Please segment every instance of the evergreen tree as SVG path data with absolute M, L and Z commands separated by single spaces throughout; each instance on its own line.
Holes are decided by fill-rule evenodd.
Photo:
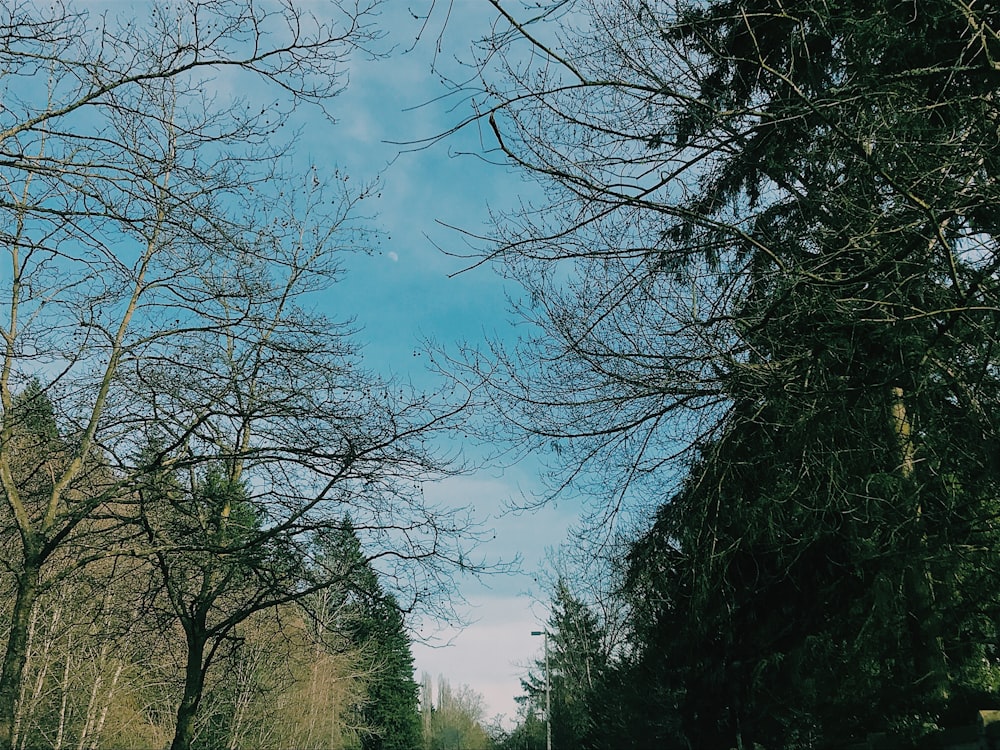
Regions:
M 573 595 L 565 579 L 560 578 L 556 583 L 552 598 L 546 632 L 548 655 L 535 663 L 535 667 L 522 682 L 524 700 L 529 706 L 526 716 L 544 714 L 547 703 L 547 689 L 549 694 L 552 741 L 554 747 L 586 747 L 595 728 L 591 714 L 593 704 L 603 699 L 600 692 L 609 664 L 605 634 L 597 618 L 584 602 Z
M 528 704 L 523 711 L 515 728 L 498 743 L 499 750 L 545 750 L 547 741 L 546 734 L 546 726 L 544 717 L 539 714 L 533 705 Z
M 51 493 L 53 485 L 52 477 L 68 463 L 70 457 L 60 436 L 52 402 L 37 379 L 32 379 L 13 397 L 10 410 L 4 415 L 3 424 L 7 441 L 15 451 L 16 458 L 10 466 L 11 479 L 18 493 L 25 496 L 26 510 L 32 517 L 39 517 L 45 510 L 45 502 Z M 5 525 L 5 531 L 15 532 L 14 523 Z
M 508 90 L 491 85 L 487 109 L 504 152 L 547 182 L 548 211 L 534 207 L 503 227 L 498 253 L 527 287 L 524 312 L 543 332 L 506 359 L 494 391 L 518 428 L 557 448 L 560 483 L 612 498 L 609 514 L 637 495 L 665 505 L 631 557 L 639 667 L 651 677 L 651 693 L 681 710 L 689 740 L 700 746 L 805 747 L 889 728 L 918 733 L 951 721 L 969 721 L 971 710 L 994 700 L 997 678 L 997 512 L 1000 382 L 995 364 L 1000 323 L 1000 258 L 996 207 L 1000 198 L 996 102 L 999 12 L 990 5 L 827 2 L 583 0 L 541 13 L 529 27 L 505 13 L 512 31 L 493 40 L 503 53 L 514 38 L 533 46 L 545 68 L 509 64 Z M 676 455 L 686 456 L 679 492 L 674 475 Z
M 788 19 L 767 2 L 685 9 L 671 33 L 708 55 L 708 37 L 720 41 L 699 91 L 711 101 L 761 108 L 763 113 L 732 154 L 717 153 L 719 166 L 690 207 L 699 217 L 674 223 L 673 239 L 708 247 L 728 232 L 705 226 L 705 217 L 752 216 L 745 242 L 728 233 L 732 261 L 745 258 L 743 289 L 729 300 L 742 351 L 726 364 L 725 390 L 731 403 L 715 439 L 703 444 L 682 492 L 663 510 L 659 535 L 674 542 L 667 559 L 675 565 L 662 592 L 672 607 L 660 626 L 679 636 L 664 649 L 683 669 L 688 736 L 789 747 L 892 727 L 917 732 L 949 720 L 966 721 L 994 699 L 996 628 L 981 612 L 998 612 L 987 561 L 1000 540 L 985 520 L 996 515 L 995 447 L 999 430 L 992 406 L 1000 395 L 992 360 L 998 282 L 993 259 L 983 264 L 994 226 L 976 207 L 998 188 L 981 110 L 995 81 L 984 49 L 959 44 L 971 20 L 956 6 L 907 14 L 893 3 L 866 9 L 804 4 Z M 679 140 L 704 138 L 725 124 L 721 112 L 705 119 L 691 107 L 677 122 Z M 993 309 L 969 305 L 971 293 Z
M 362 711 L 370 732 L 362 737 L 363 750 L 410 750 L 420 747 L 422 734 L 417 696 L 418 689 L 413 677 L 413 659 L 409 638 L 405 631 L 404 620 L 395 598 L 390 595 L 383 595 L 380 605 L 369 610 L 362 617 L 362 621 L 354 631 L 355 637 L 372 648 L 374 656 L 369 664 L 372 671 L 367 701 Z
M 365 666 L 368 672 L 368 696 L 361 709 L 361 717 L 364 728 L 361 740 L 362 750 L 414 750 L 422 746 L 422 725 L 418 698 L 419 688 L 414 679 L 414 667 L 410 641 L 405 629 L 405 621 L 396 598 L 383 590 L 376 572 L 363 554 L 361 543 L 350 519 L 345 518 L 340 528 L 336 545 L 347 566 L 345 629 L 351 640 L 363 650 Z
M 136 518 L 152 550 L 150 561 L 154 573 L 148 594 L 148 606 L 162 633 L 178 627 L 185 642 L 182 696 L 177 703 L 173 750 L 188 750 L 199 731 L 214 742 L 223 742 L 228 732 L 228 717 L 201 715 L 209 670 L 232 639 L 238 626 L 255 613 L 295 597 L 290 595 L 300 580 L 280 549 L 281 537 L 272 538 L 261 529 L 259 512 L 250 501 L 245 486 L 219 465 L 207 466 L 204 473 L 192 472 L 187 476 L 161 466 L 162 454 L 153 440 L 142 456 L 150 465 L 138 494 L 141 511 Z
M 36 378 L 32 378 L 13 400 L 10 417 L 17 426 L 15 429 L 21 434 L 32 437 L 37 442 L 35 448 L 42 456 L 58 449 L 58 427 L 55 419 L 53 403 L 43 389 L 40 381 Z

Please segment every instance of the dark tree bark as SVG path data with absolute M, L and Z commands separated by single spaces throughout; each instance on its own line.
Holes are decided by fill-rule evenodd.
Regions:
M 186 638 L 187 651 L 184 678 L 184 689 L 177 711 L 174 737 L 171 744 L 171 750 L 190 750 L 194 738 L 195 722 L 204 691 L 205 667 L 205 650 L 208 638 L 204 623 L 192 618 L 186 618 L 183 622 Z
M 6 748 L 12 747 L 17 704 L 19 697 L 23 672 L 29 648 L 29 624 L 32 611 L 38 598 L 41 561 L 32 556 L 25 560 L 16 577 L 16 592 L 7 644 L 0 676 L 0 707 L 9 707 L 0 714 L 0 747 Z

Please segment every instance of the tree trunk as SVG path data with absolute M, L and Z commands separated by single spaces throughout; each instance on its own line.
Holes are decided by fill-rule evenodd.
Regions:
M 174 738 L 169 750 L 190 750 L 194 732 L 194 723 L 203 693 L 204 683 L 204 671 L 203 666 L 204 654 L 207 638 L 204 627 L 196 623 L 189 622 L 184 624 L 187 637 L 187 658 L 184 691 L 181 703 L 178 707 Z
M 15 714 L 11 740 L 11 746 L 16 747 L 20 745 L 21 750 L 25 749 L 27 732 L 22 730 L 25 723 L 31 719 L 42 694 L 48 661 L 47 656 L 54 637 L 55 625 L 58 621 L 58 614 L 53 614 L 53 626 L 46 637 L 42 658 L 42 663 L 37 671 L 34 688 L 29 699 L 26 693 L 26 685 L 22 682 Z M 31 645 L 34 641 L 39 615 L 37 607 L 32 610 L 29 621 L 27 638 L 28 642 L 28 648 L 22 673 L 31 670 Z
M 72 639 L 71 636 L 67 644 L 66 653 L 61 689 L 61 694 L 59 718 L 57 736 L 53 746 L 53 750 L 61 750 L 65 733 L 67 718 L 67 712 L 70 689 L 69 681 L 72 658 Z
M 11 621 L 11 626 L 0 678 L 0 750 L 11 750 L 14 741 L 13 730 L 23 674 L 29 646 L 29 626 L 31 614 L 38 596 L 38 586 L 41 562 L 29 558 L 25 560 L 23 569 L 16 578 L 16 594 Z
M 921 528 L 922 508 L 918 501 L 915 511 L 916 548 L 919 552 L 906 568 L 904 575 L 904 593 L 906 597 L 907 625 L 912 653 L 915 680 L 924 686 L 926 693 L 936 702 L 948 700 L 950 678 L 940 630 L 941 622 L 936 610 L 933 580 L 928 564 L 927 539 Z M 891 397 L 892 423 L 898 442 L 901 475 L 916 492 L 913 482 L 915 463 L 915 450 L 913 440 L 912 421 L 905 405 L 903 388 L 893 387 Z
M 98 743 L 103 732 L 109 708 L 115 697 L 115 691 L 122 672 L 124 668 L 124 662 L 119 662 L 112 677 L 111 684 L 99 715 L 90 746 L 90 750 L 98 750 Z M 80 749 L 83 747 L 81 738 Z

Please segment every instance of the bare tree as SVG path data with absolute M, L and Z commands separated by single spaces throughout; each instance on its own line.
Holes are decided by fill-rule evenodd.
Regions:
M 992 352 L 997 258 L 987 207 L 997 194 L 991 159 L 992 91 L 973 82 L 965 89 L 902 62 L 885 75 L 902 76 L 894 89 L 870 78 L 870 55 L 841 15 L 831 27 L 823 8 L 810 5 L 791 15 L 764 1 L 744 14 L 734 3 L 695 4 L 589 0 L 543 3 L 530 12 L 496 0 L 497 25 L 477 52 L 481 73 L 470 120 L 492 131 L 497 154 L 538 180 L 545 191 L 536 203 L 501 217 L 477 262 L 497 261 L 525 290 L 513 303 L 528 325 L 521 344 L 466 354 L 460 367 L 469 369 L 523 448 L 552 456 L 552 491 L 594 499 L 598 523 L 638 500 L 643 517 L 681 475 L 691 449 L 712 440 L 731 412 L 734 394 L 802 387 L 802 403 L 820 399 L 826 384 L 804 366 L 828 344 L 803 338 L 778 353 L 775 341 L 805 332 L 834 341 L 857 321 L 873 348 L 892 338 L 924 337 L 939 353 L 922 360 L 985 425 L 980 384 L 945 354 L 959 332 L 971 330 Z M 873 44 L 920 42 L 939 70 L 988 70 L 990 54 L 981 44 L 961 50 L 894 17 L 892 30 Z M 890 432 L 910 435 L 917 385 L 886 361 L 879 386 Z M 994 28 L 995 18 L 948 4 L 949 39 Z M 939 113 L 928 136 L 918 110 L 895 105 L 915 96 Z M 914 446 L 907 437 L 898 447 L 902 468 L 912 470 Z M 840 90 L 830 81 L 858 72 L 851 88 Z M 861 105 L 861 90 L 878 97 L 878 106 Z
M 307 12 L 290 3 L 261 4 L 227 0 L 192 0 L 173 7 L 151 6 L 148 23 L 111 11 L 98 15 L 66 5 L 7 4 L 0 18 L 0 67 L 4 105 L 0 115 L 0 179 L 7 272 L 3 274 L 0 464 L 14 602 L 0 681 L 0 748 L 10 747 L 34 603 L 68 569 L 114 552 L 163 557 L 184 545 L 219 554 L 219 539 L 180 540 L 145 522 L 141 488 L 153 469 L 195 472 L 208 461 L 248 488 L 269 539 L 296 539 L 350 510 L 410 603 L 442 591 L 448 565 L 469 560 L 458 539 L 465 519 L 424 503 L 419 484 L 445 467 L 421 442 L 453 421 L 456 409 L 360 371 L 346 327 L 313 312 L 337 271 L 337 253 L 365 246 L 365 226 L 353 216 L 368 190 L 308 169 L 288 181 L 287 138 L 279 130 L 300 103 L 324 107 L 340 89 L 346 56 L 373 41 L 372 16 L 378 0 L 324 3 Z M 44 449 L 27 456 L 19 448 L 28 429 L 16 399 L 35 377 L 60 431 L 58 462 Z M 213 508 L 217 533 L 227 524 L 229 508 Z M 144 453 L 154 435 L 161 441 L 159 453 Z M 238 94 L 253 87 L 262 92 L 249 99 Z

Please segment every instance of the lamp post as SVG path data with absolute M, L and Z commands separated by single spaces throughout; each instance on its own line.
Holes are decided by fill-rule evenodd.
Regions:
M 544 640 L 545 670 L 546 700 L 546 746 L 547 750 L 552 750 L 551 719 L 551 700 L 550 677 L 548 639 L 548 635 L 547 631 L 532 631 L 531 636 L 543 636 Z

